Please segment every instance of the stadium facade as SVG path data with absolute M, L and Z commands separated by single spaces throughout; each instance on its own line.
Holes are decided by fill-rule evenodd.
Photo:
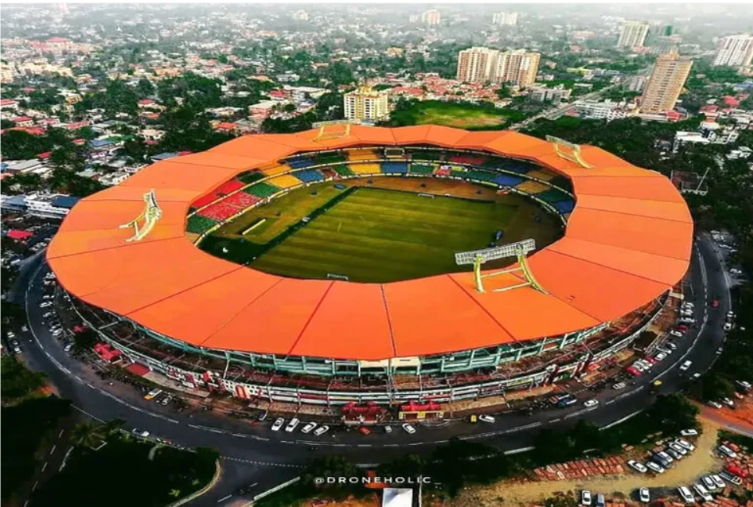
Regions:
M 482 397 L 559 380 L 587 372 L 626 347 L 657 317 L 688 268 L 693 234 L 691 215 L 682 197 L 663 175 L 635 167 L 601 149 L 533 138 L 513 132 L 468 132 L 434 125 L 393 129 L 343 125 L 295 134 L 245 136 L 205 152 L 157 162 L 119 185 L 82 200 L 71 212 L 47 251 L 47 258 L 62 287 L 70 293 L 82 318 L 125 356 L 188 386 L 228 391 L 238 397 L 302 403 L 341 404 L 353 401 L 400 402 L 408 400 L 446 401 Z M 339 280 L 301 280 L 268 274 L 209 255 L 195 246 L 205 237 L 248 211 L 299 187 L 326 181 L 381 176 L 458 179 L 523 195 L 560 219 L 565 236 L 502 273 L 482 270 L 483 288 L 469 271 L 385 284 L 363 284 Z

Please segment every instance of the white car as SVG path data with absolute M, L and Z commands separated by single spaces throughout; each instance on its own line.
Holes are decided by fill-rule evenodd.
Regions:
M 677 349 L 677 345 L 674 343 L 670 342 L 666 345 L 672 350 L 676 350 Z
M 586 506 L 590 506 L 592 503 L 592 499 L 591 492 L 588 490 L 582 490 L 581 495 L 581 505 Z
M 596 407 L 599 403 L 599 401 L 595 399 L 591 399 L 586 401 L 585 400 L 584 405 L 587 409 L 588 408 Z
M 724 482 L 720 476 L 716 474 L 715 474 L 710 475 L 710 476 L 716 487 L 719 488 L 723 489 L 725 487 L 725 483 Z
M 675 443 L 683 447 L 689 451 L 693 451 L 695 450 L 695 446 L 689 442 L 683 439 L 679 438 L 675 440 Z
M 680 332 L 676 330 L 671 330 L 670 333 L 670 335 L 674 336 L 679 338 L 683 336 L 684 335 Z
M 326 425 L 323 425 L 316 429 L 313 434 L 316 436 L 320 436 L 327 432 L 329 429 L 330 428 Z
M 730 322 L 726 322 L 723 327 L 724 331 L 730 331 L 732 328 L 733 327 L 731 323 Z
M 713 501 L 713 498 L 702 484 L 698 483 L 697 483 L 693 485 L 693 488 L 698 495 L 699 496 L 706 502 L 710 502 Z
M 715 483 L 711 477 L 709 476 L 703 476 L 701 480 L 703 484 L 704 487 L 709 491 L 713 491 L 717 489 L 717 487 Z
M 635 470 L 640 473 L 645 473 L 649 470 L 644 465 L 634 460 L 631 460 L 627 461 L 628 466 L 629 466 Z
M 662 466 L 658 464 L 653 461 L 648 461 L 646 464 L 647 468 L 648 468 L 652 471 L 658 474 L 661 474 L 665 472 L 665 470 Z
M 669 448 L 673 449 L 676 452 L 683 456 L 687 455 L 689 451 L 685 448 L 684 447 L 673 442 L 669 444 Z
M 481 421 L 489 423 L 493 423 L 495 422 L 495 418 L 493 416 L 485 415 L 481 415 L 477 418 Z
M 285 429 L 285 431 L 290 433 L 294 431 L 300 422 L 300 420 L 296 418 L 292 418 L 289 422 Z
M 284 422 L 285 422 L 283 418 L 277 418 L 271 427 L 272 431 L 279 431 L 284 424 Z
M 307 424 L 302 428 L 301 432 L 305 434 L 306 434 L 312 431 L 317 425 L 317 423 L 312 422 Z
M 696 500 L 694 496 L 688 488 L 684 486 L 682 486 L 678 488 L 678 492 L 684 502 L 688 503 L 692 503 Z
M 691 366 L 693 361 L 687 360 L 679 367 L 680 371 L 687 371 Z
M 723 406 L 719 403 L 715 401 L 709 401 L 707 404 L 713 408 L 717 409 L 721 409 L 722 407 Z
M 393 432 L 393 428 L 390 426 L 388 425 L 384 427 L 384 429 L 385 433 L 390 434 Z
M 132 431 L 132 434 L 139 437 L 143 438 L 147 438 L 150 434 L 148 431 L 142 430 L 138 428 L 134 428 Z
M 660 362 L 664 360 L 667 356 L 667 354 L 662 352 L 660 352 L 655 356 L 655 360 Z
M 736 458 L 737 456 L 736 452 L 735 452 L 731 449 L 725 445 L 720 445 L 718 449 L 719 449 L 720 452 L 724 454 L 730 458 Z
M 414 434 L 416 431 L 416 429 L 411 425 L 407 423 L 404 423 L 402 426 L 403 430 L 409 434 Z
M 742 271 L 740 269 L 732 268 L 731 270 L 730 268 L 730 273 L 734 275 L 738 275 L 742 274 Z
M 615 390 L 620 390 L 625 388 L 626 386 L 627 385 L 623 382 L 619 382 L 619 383 L 613 385 L 612 388 Z
M 53 304 L 50 302 L 44 302 L 39 305 L 39 308 L 46 308 L 51 306 Z
M 687 429 L 681 431 L 680 434 L 685 437 L 696 436 L 698 435 L 698 431 L 694 429 Z
M 639 493 L 639 498 L 642 503 L 650 503 L 650 494 L 648 488 L 642 487 L 644 488 L 640 488 Z

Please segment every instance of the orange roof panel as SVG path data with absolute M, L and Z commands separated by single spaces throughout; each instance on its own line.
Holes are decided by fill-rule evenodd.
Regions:
M 418 144 L 425 143 L 430 132 L 431 126 L 427 125 L 421 125 L 415 126 L 402 127 L 394 129 L 393 136 L 397 144 L 403 145 Z
M 658 201 L 591 195 L 583 194 L 578 196 L 578 207 L 585 209 L 590 209 L 656 218 L 687 223 L 692 223 L 692 218 L 686 204 L 678 202 Z
M 668 179 L 660 175 L 655 175 L 651 177 L 602 177 L 596 176 L 572 177 L 574 188 L 577 195 L 595 195 L 636 199 L 685 203 L 677 190 Z

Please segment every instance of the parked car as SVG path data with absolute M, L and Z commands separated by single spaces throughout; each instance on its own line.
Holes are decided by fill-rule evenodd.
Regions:
M 640 488 L 639 493 L 639 498 L 642 503 L 650 503 L 650 494 L 648 488 L 642 487 L 644 488 Z
M 674 443 L 670 443 L 668 447 L 672 449 L 676 452 L 683 456 L 685 456 L 688 454 L 688 450 L 683 447 L 679 445 Z
M 687 503 L 692 503 L 696 500 L 694 496 L 688 488 L 684 486 L 682 486 L 678 488 L 678 492 L 683 501 Z
M 611 387 L 615 390 L 620 390 L 625 388 L 626 386 L 625 382 L 620 382 L 615 384 Z
M 384 429 L 385 433 L 390 434 L 393 432 L 393 427 L 388 425 L 384 427 Z
M 596 507 L 606 507 L 606 505 L 605 498 L 603 494 L 600 493 L 596 495 Z
M 709 401 L 707 404 L 712 407 L 717 409 L 721 409 L 722 407 L 723 406 L 719 403 L 715 401 Z
M 713 474 L 709 476 L 715 484 L 716 488 L 721 489 L 725 488 L 725 484 L 724 482 L 720 476 L 716 474 Z
M 591 399 L 586 401 L 585 400 L 584 405 L 587 409 L 588 408 L 596 407 L 599 403 L 599 401 L 595 399 Z
M 136 436 L 143 438 L 147 438 L 150 434 L 148 431 L 137 428 L 134 428 L 131 433 Z
M 144 399 L 149 400 L 151 400 L 158 396 L 163 392 L 162 389 L 157 388 L 152 390 L 148 392 L 148 394 L 144 396 Z
M 681 431 L 680 434 L 685 437 L 696 436 L 698 435 L 698 431 L 694 429 L 687 429 Z
M 285 431 L 290 433 L 293 432 L 300 422 L 299 418 L 294 418 L 289 421 L 289 422 L 285 429 Z
M 735 452 L 727 446 L 725 445 L 720 445 L 718 448 L 719 451 L 724 454 L 730 458 L 734 458 L 733 459 L 737 457 L 737 453 Z
M 166 406 L 172 401 L 172 396 L 170 395 L 168 395 L 164 397 L 160 402 L 161 405 Z
M 726 322 L 723 327 L 724 331 L 730 331 L 732 328 L 733 327 L 731 323 L 730 322 Z
M 635 460 L 628 460 L 627 462 L 628 466 L 629 466 L 635 470 L 640 473 L 646 473 L 648 469 L 644 465 L 640 463 Z
M 739 477 L 731 473 L 726 471 L 722 471 L 719 475 L 720 477 L 730 483 L 738 486 L 742 484 L 742 478 Z
M 652 471 L 658 474 L 661 474 L 665 472 L 665 469 L 654 461 L 650 460 L 646 462 L 646 466 Z
M 307 424 L 302 428 L 301 432 L 305 434 L 306 434 L 312 431 L 317 425 L 317 423 L 312 422 Z
M 709 502 L 713 501 L 713 498 L 702 484 L 698 483 L 697 483 L 693 485 L 694 492 L 695 491 L 705 502 Z
M 487 415 L 481 415 L 477 418 L 481 421 L 489 423 L 493 423 L 495 422 L 495 418 L 493 416 Z
M 364 435 L 368 435 L 372 432 L 371 431 L 368 427 L 364 426 L 362 426 L 358 428 L 358 430 L 359 432 Z
M 701 478 L 701 481 L 704 487 L 709 491 L 713 491 L 717 489 L 717 487 L 715 483 L 711 477 L 709 476 L 705 476 Z
M 315 430 L 313 434 L 316 436 L 320 436 L 327 432 L 329 429 L 329 427 L 327 425 L 323 425 L 321 426 Z
M 687 371 L 691 366 L 693 361 L 687 360 L 679 367 L 680 371 Z
M 581 504 L 584 506 L 590 506 L 592 503 L 592 499 L 591 492 L 588 490 L 582 490 L 581 493 Z
M 693 451 L 695 450 L 695 446 L 689 442 L 681 438 L 677 438 L 675 441 L 676 444 L 681 446 L 688 450 L 689 451 Z
M 402 426 L 403 430 L 409 434 L 413 434 L 417 431 L 416 430 L 413 426 L 408 423 L 404 423 Z
M 285 420 L 282 418 L 277 418 L 271 427 L 272 431 L 279 431 L 284 424 Z
M 263 411 L 265 412 L 261 412 L 257 418 L 257 421 L 262 422 L 266 419 L 268 415 L 268 411 Z
M 680 461 L 683 457 L 684 456 L 671 448 L 668 448 L 664 451 L 668 454 L 674 459 Z

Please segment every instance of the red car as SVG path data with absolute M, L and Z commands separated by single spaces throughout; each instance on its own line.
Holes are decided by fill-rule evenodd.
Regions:
M 744 479 L 745 478 L 749 475 L 747 470 L 745 470 L 737 465 L 731 464 L 726 467 L 727 471 L 732 474 L 739 477 Z
M 688 326 L 684 324 L 682 324 L 677 326 L 676 330 L 683 333 L 688 331 Z
M 644 358 L 647 361 L 652 364 L 657 364 L 657 362 L 655 358 L 648 356 Z
M 636 377 L 641 375 L 641 372 L 639 371 L 635 368 L 631 366 L 630 366 L 626 368 L 626 372 L 627 372 Z
M 371 433 L 371 430 L 368 428 L 364 426 L 360 427 L 359 427 L 358 431 L 364 435 L 367 435 Z
M 720 303 L 718 299 L 714 299 L 713 301 L 712 299 L 711 306 L 712 308 L 716 308 L 718 307 Z

